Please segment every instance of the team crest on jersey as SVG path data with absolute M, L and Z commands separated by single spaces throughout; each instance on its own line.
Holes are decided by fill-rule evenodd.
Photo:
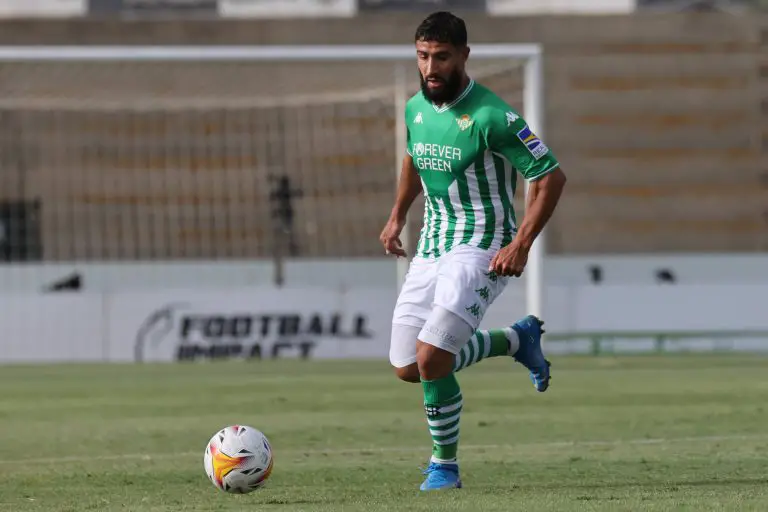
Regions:
M 547 154 L 549 150 L 547 146 L 534 134 L 526 124 L 523 129 L 517 132 L 517 136 L 524 144 L 536 160 L 538 160 Z
M 457 121 L 459 128 L 463 131 L 467 129 L 473 124 L 473 120 L 471 119 L 469 115 L 465 114 L 463 115 L 457 119 Z

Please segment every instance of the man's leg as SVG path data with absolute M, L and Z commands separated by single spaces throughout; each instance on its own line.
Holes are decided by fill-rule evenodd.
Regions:
M 435 288 L 435 304 L 443 307 L 477 328 L 488 308 L 504 290 L 509 281 L 509 277 L 503 277 L 487 270 L 491 259 L 495 251 L 463 246 L 456 249 L 445 257 L 441 263 Z M 456 372 L 489 357 L 509 355 L 529 370 L 530 377 L 536 389 L 541 392 L 546 391 L 550 380 L 550 364 L 545 358 L 541 349 L 542 321 L 530 315 L 518 321 L 508 328 L 486 331 L 477 331 L 457 355 Z
M 479 330 L 474 333 L 461 351 L 453 357 L 453 371 L 457 372 L 486 358 L 502 356 L 514 356 L 519 347 L 519 341 L 518 334 L 512 327 L 495 330 Z M 399 379 L 412 383 L 420 383 L 420 375 L 418 365 L 414 363 L 405 365 L 395 365 L 395 372 Z M 393 339 L 391 347 L 395 347 L 399 345 L 394 338 L 401 339 L 411 338 L 414 348 L 420 329 L 408 326 L 393 326 Z
M 543 326 L 544 322 L 533 316 L 529 315 L 518 321 L 510 327 L 496 330 L 476 331 L 456 357 L 454 371 L 459 371 L 490 357 L 494 357 L 506 355 L 511 356 L 529 370 L 529 377 L 537 391 L 542 392 L 548 390 L 550 379 L 550 363 L 544 356 L 541 345 L 541 337 L 544 332 Z
M 545 392 L 549 384 L 549 365 L 542 353 L 540 340 L 544 330 L 540 327 L 544 324 L 533 317 L 525 317 L 510 327 L 500 329 L 475 331 L 467 343 L 453 359 L 453 371 L 457 372 L 488 358 L 503 356 L 510 356 L 528 368 L 535 387 L 538 391 Z M 405 326 L 393 327 L 393 347 L 399 346 L 396 340 L 411 340 L 402 344 L 407 347 L 415 347 L 419 329 L 415 327 Z M 395 365 L 395 373 L 400 380 L 411 383 L 420 383 L 419 366 L 415 363 Z M 520 341 L 521 337 L 527 341 L 521 346 Z M 415 357 L 415 350 L 411 357 Z
M 427 479 L 422 486 L 422 490 L 449 488 L 462 486 L 458 475 L 457 455 L 459 436 L 459 427 L 463 401 L 460 387 L 454 371 L 456 356 L 473 332 L 474 328 L 463 319 L 440 306 L 435 306 L 419 336 L 417 344 L 417 360 L 424 396 L 424 405 L 429 429 L 433 442 L 433 447 Z
M 484 359 L 501 356 L 514 356 L 519 347 L 519 337 L 516 331 L 511 327 L 492 330 L 477 330 L 472 336 L 456 357 L 454 365 L 454 371 L 459 371 L 477 363 Z
M 411 261 L 407 275 L 400 292 L 393 314 L 389 358 L 398 378 L 407 382 L 418 383 L 420 379 L 416 362 L 417 358 L 416 342 L 420 331 L 430 314 L 434 297 L 438 266 L 436 261 L 416 257 Z
M 390 347 L 390 361 L 395 371 L 396 376 L 401 380 L 411 383 L 420 383 L 420 378 L 417 363 L 417 338 L 421 328 L 408 325 L 398 324 L 393 323 Z
M 506 281 L 488 273 L 489 251 L 475 249 L 458 248 L 441 258 L 437 271 L 433 307 L 418 337 L 417 348 L 417 363 L 423 390 L 425 411 L 433 445 L 431 460 L 426 472 L 427 477 L 421 485 L 421 490 L 435 490 L 461 487 L 457 459 L 460 418 L 463 405 L 463 397 L 454 370 L 458 356 L 475 333 L 485 313 L 487 307 L 503 288 Z M 509 352 L 509 343 L 503 348 L 502 337 L 495 336 L 489 340 L 488 353 Z M 483 345 L 483 356 L 487 352 Z
M 536 317 L 529 316 L 511 326 L 508 330 L 488 331 L 476 331 L 487 309 L 504 289 L 507 280 L 487 271 L 491 252 L 473 248 L 462 248 L 447 255 L 441 260 L 437 273 L 433 307 L 418 337 L 417 348 L 417 364 L 423 388 L 425 412 L 433 442 L 433 451 L 427 478 L 422 485 L 422 490 L 461 487 L 457 459 L 460 419 L 463 402 L 461 390 L 454 371 L 466 367 L 487 357 L 513 354 L 515 359 L 531 370 L 532 380 L 539 391 L 545 390 L 549 380 L 549 363 L 544 359 L 540 349 L 541 323 Z M 534 370 L 537 378 L 533 380 Z

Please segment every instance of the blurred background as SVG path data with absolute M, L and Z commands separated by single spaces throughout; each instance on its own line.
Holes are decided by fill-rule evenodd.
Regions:
M 387 357 L 390 319 L 400 276 L 397 263 L 384 257 L 377 238 L 392 205 L 399 162 L 402 100 L 419 90 L 415 62 L 407 57 L 365 58 L 366 45 L 411 45 L 415 26 L 431 11 L 450 8 L 467 20 L 471 44 L 508 44 L 509 57 L 470 58 L 470 73 L 525 113 L 525 98 L 534 98 L 544 108 L 535 128 L 556 153 L 570 182 L 545 237 L 541 294 L 550 351 L 590 353 L 697 350 L 768 350 L 768 179 L 765 123 L 768 34 L 760 0 L 159 0 L 0 0 L 0 330 L 0 362 L 115 361 L 269 357 Z M 485 326 L 507 325 L 529 310 L 523 278 L 511 286 L 487 314 Z M 542 79 L 530 81 L 521 45 L 541 45 Z M 409 219 L 408 245 L 415 246 L 424 202 L 417 202 Z M 517 216 L 523 213 L 522 185 L 518 181 Z M 285 56 L 267 54 L 276 45 Z

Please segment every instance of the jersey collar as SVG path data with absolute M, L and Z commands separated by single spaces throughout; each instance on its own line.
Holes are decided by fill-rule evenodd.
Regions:
M 433 103 L 433 107 L 437 113 L 441 113 L 445 112 L 449 110 L 456 105 L 466 97 L 474 87 L 475 81 L 471 78 L 469 82 L 465 89 L 455 100 L 448 104 L 439 107 Z

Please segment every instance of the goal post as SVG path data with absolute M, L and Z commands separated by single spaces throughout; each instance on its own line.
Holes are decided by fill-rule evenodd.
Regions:
M 417 86 L 413 45 L 298 45 L 292 46 L 0 46 L 0 115 L 15 123 L 45 131 L 45 154 L 22 166 L 24 175 L 11 184 L 24 196 L 43 193 L 30 190 L 35 179 L 44 181 L 61 157 L 74 175 L 65 187 L 87 189 L 92 179 L 76 175 L 128 162 L 135 172 L 115 175 L 114 183 L 99 182 L 111 193 L 79 194 L 75 207 L 60 196 L 63 184 L 54 185 L 56 215 L 66 213 L 74 224 L 93 209 L 93 217 L 104 217 L 98 207 L 108 208 L 121 228 L 117 234 L 101 224 L 79 224 L 79 229 L 88 231 L 63 235 L 53 227 L 43 260 L 219 259 L 263 257 L 266 252 L 282 254 L 285 225 L 265 234 L 246 223 L 252 210 L 238 209 L 226 201 L 260 202 L 248 195 L 251 187 L 270 186 L 253 173 L 268 174 L 285 167 L 303 169 L 304 161 L 295 153 L 322 152 L 336 139 L 347 149 L 323 160 L 330 186 L 313 185 L 323 189 L 323 194 L 303 199 L 306 230 L 321 239 L 327 226 L 342 219 L 350 225 L 330 231 L 341 240 L 349 230 L 371 238 L 376 221 L 382 226 L 386 218 L 378 209 L 365 218 L 366 227 L 351 213 L 368 206 L 363 198 L 339 206 L 340 195 L 374 187 L 367 180 L 345 188 L 344 180 L 364 180 L 351 173 L 335 175 L 332 167 L 340 162 L 351 167 L 363 165 L 367 144 L 375 144 L 375 130 L 354 142 L 354 130 L 337 134 L 334 119 L 354 117 L 356 110 L 365 110 L 364 124 L 383 119 L 377 130 L 393 130 L 378 139 L 393 140 L 391 164 L 398 177 L 406 140 L 402 115 L 405 103 Z M 544 135 L 542 50 L 539 44 L 472 44 L 469 71 L 482 82 L 472 66 L 497 62 L 496 76 L 518 72 L 523 89 L 509 85 L 509 92 L 521 96 L 521 111 L 534 131 Z M 525 275 L 526 310 L 535 314 L 543 313 L 543 267 L 545 240 L 542 232 L 532 249 Z M 303 253 L 311 257 L 375 256 L 372 242 L 338 251 L 319 240 Z M 199 123 L 207 115 L 215 118 L 217 134 L 202 126 L 195 132 L 171 139 L 166 132 L 176 126 L 186 131 L 186 123 Z M 195 166 L 195 193 L 171 190 L 183 166 Z M 193 215 L 195 230 L 181 229 L 187 238 L 174 244 L 164 239 L 175 223 L 185 223 Z M 3 141 L 22 152 L 40 152 L 32 130 L 18 137 L 27 142 Z M 223 221 L 200 211 L 201 200 L 229 210 Z M 115 158 L 86 145 L 91 139 L 96 144 L 109 135 Z M 410 223 L 404 236 L 410 255 L 415 227 Z M 219 179 L 241 180 L 242 186 L 228 191 Z M 77 139 L 77 149 L 73 149 L 72 132 L 85 133 L 86 125 L 95 132 Z M 408 262 L 399 261 L 397 279 L 400 284 Z M 202 173 L 209 167 L 217 167 L 218 179 Z M 364 74 L 378 73 L 375 83 L 365 83 Z M 142 166 L 163 167 L 153 176 Z M 154 142 L 144 130 L 165 138 Z M 342 71 L 334 78 L 326 66 Z M 136 190 L 130 198 L 117 192 Z M 270 242 L 282 249 L 265 249 Z

